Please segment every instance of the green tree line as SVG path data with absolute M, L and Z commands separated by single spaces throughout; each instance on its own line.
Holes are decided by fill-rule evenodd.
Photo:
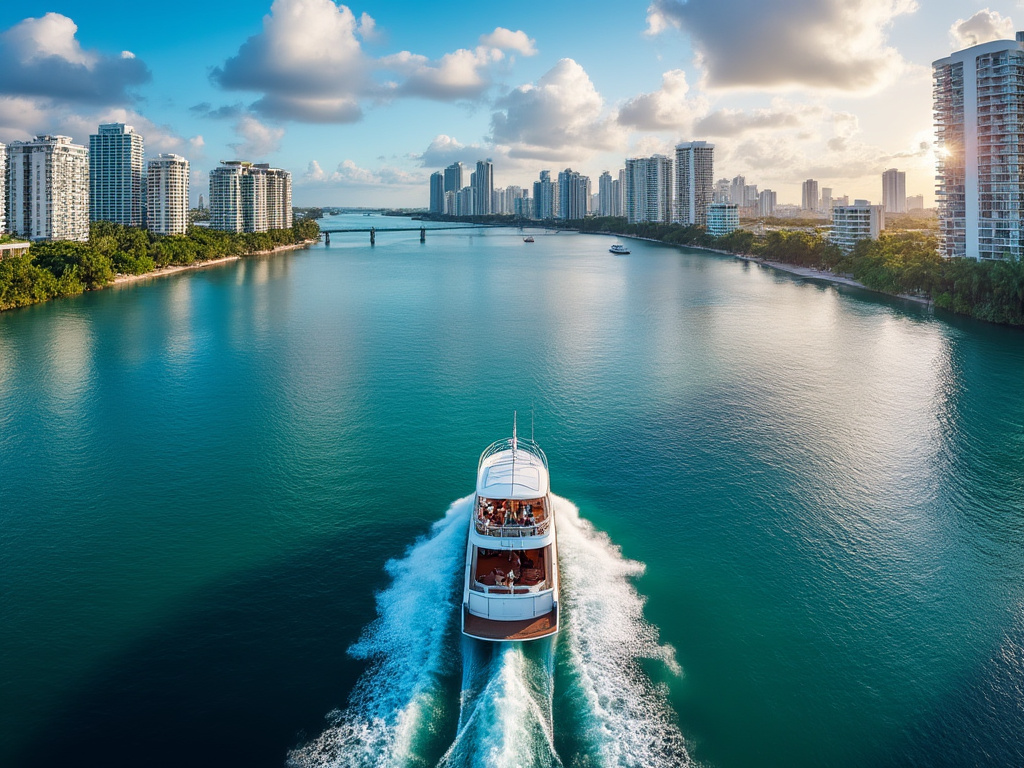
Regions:
M 233 233 L 192 226 L 185 235 L 156 236 L 145 230 L 101 221 L 92 223 L 88 243 L 57 241 L 32 243 L 27 255 L 0 260 L 0 310 L 23 306 L 62 296 L 71 296 L 109 284 L 117 274 L 141 275 L 161 267 L 199 263 L 225 257 L 251 255 L 284 245 L 297 244 L 319 237 L 319 224 L 313 219 L 300 219 L 290 228 L 258 233 Z

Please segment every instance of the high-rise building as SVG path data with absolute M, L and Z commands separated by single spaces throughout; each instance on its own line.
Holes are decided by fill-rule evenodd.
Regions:
M 629 223 L 645 222 L 668 223 L 672 222 L 672 194 L 673 190 L 672 169 L 672 160 L 662 155 L 655 155 L 647 158 L 632 158 L 626 160 L 626 186 L 625 199 L 626 215 Z
M 775 191 L 768 189 L 761 191 L 758 197 L 758 216 L 774 216 L 776 211 L 777 201 L 777 195 Z
M 708 207 L 712 204 L 714 183 L 713 170 L 714 146 L 702 140 L 677 144 L 676 149 L 676 192 L 674 220 L 686 225 L 706 226 Z
M 0 142 L 0 234 L 7 233 L 7 155 L 6 146 Z
M 907 211 L 921 210 L 924 210 L 924 196 L 922 195 L 907 196 Z
M 284 170 L 271 168 L 268 164 L 255 164 L 244 161 L 226 161 L 210 172 L 210 198 L 211 228 L 236 232 L 260 232 L 292 226 L 291 189 L 291 174 Z
M 877 239 L 880 233 L 885 227 L 885 217 L 882 205 L 871 205 L 865 200 L 855 200 L 853 205 L 834 205 L 832 209 L 830 240 L 845 253 L 852 251 L 857 242 L 863 239 Z
M 882 172 L 882 204 L 885 213 L 905 213 L 907 209 L 906 192 L 906 174 L 894 168 Z
M 830 213 L 833 202 L 832 196 L 833 188 L 827 187 L 821 187 L 821 200 L 820 207 L 822 212 L 827 214 Z
M 741 207 L 745 205 L 745 192 L 746 182 L 744 176 L 738 175 L 731 180 L 729 187 L 729 198 L 726 202 L 731 202 L 736 204 Z
M 90 205 L 90 221 L 108 221 L 127 226 L 140 227 L 143 223 L 144 196 L 142 186 L 144 141 L 132 126 L 121 123 L 99 124 L 98 133 L 90 136 L 89 163 Z
M 439 171 L 430 175 L 430 183 L 429 212 L 439 214 L 444 213 L 444 173 Z
M 201 210 L 205 210 L 205 204 L 204 195 L 200 193 L 198 200 L 198 209 Z
M 709 235 L 720 237 L 739 229 L 739 206 L 735 203 L 713 203 L 708 206 L 708 211 L 706 228 Z
M 940 229 L 940 251 L 947 257 L 990 259 L 1024 256 L 1024 176 L 1020 170 L 1024 162 L 1024 126 L 1021 119 L 1024 108 L 1024 32 L 1018 32 L 1015 40 L 991 41 L 962 50 L 933 63 L 933 95 L 937 142 L 937 200 Z
M 160 154 L 157 158 L 149 160 L 147 164 L 147 230 L 159 235 L 185 234 L 188 224 L 189 198 L 189 163 L 184 157 L 174 154 Z
M 731 202 L 731 183 L 729 179 L 720 179 L 715 182 L 712 202 L 716 203 Z
M 73 144 L 71 137 L 40 135 L 29 141 L 12 142 L 7 149 L 8 167 L 7 171 L 8 187 L 7 193 L 8 227 L 11 233 L 32 240 L 66 240 L 86 242 L 89 237 L 89 151 L 83 146 Z
M 539 176 L 539 180 L 533 183 L 534 214 L 533 218 L 540 220 L 553 219 L 556 214 L 556 191 L 555 186 L 551 179 L 549 170 L 541 170 Z
M 558 174 L 558 218 L 569 220 L 577 220 L 585 218 L 587 213 L 590 193 L 590 179 L 568 168 Z
M 597 211 L 598 215 L 604 217 L 613 215 L 612 188 L 613 181 L 611 175 L 608 171 L 604 171 L 599 178 L 598 201 Z
M 493 162 L 489 159 L 478 161 L 476 165 L 475 181 L 474 181 L 476 205 L 475 215 L 484 215 L 492 213 L 492 197 L 494 188 L 493 179 Z
M 456 162 L 444 169 L 444 188 L 445 192 L 453 192 L 458 193 L 463 188 L 464 166 L 461 162 Z
M 801 206 L 804 211 L 809 211 L 816 212 L 819 208 L 819 203 L 818 182 L 812 179 L 808 179 L 802 183 L 802 201 Z

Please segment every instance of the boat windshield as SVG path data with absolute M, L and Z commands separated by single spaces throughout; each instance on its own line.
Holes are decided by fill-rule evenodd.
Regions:
M 545 498 L 519 500 L 493 499 L 479 496 L 475 516 L 476 531 L 485 535 L 501 537 L 519 537 L 541 535 L 549 529 L 550 519 L 546 506 Z

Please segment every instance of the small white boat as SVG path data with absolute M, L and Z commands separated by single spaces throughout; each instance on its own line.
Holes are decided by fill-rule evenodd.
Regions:
M 467 546 L 461 632 L 469 637 L 494 642 L 533 640 L 557 634 L 559 626 L 558 581 L 556 537 L 549 486 L 548 463 L 544 452 L 531 440 L 517 439 L 514 427 L 513 437 L 490 444 L 480 457 Z
M 523 242 L 526 243 L 534 243 L 535 241 L 533 236 L 528 236 L 524 238 Z
M 609 251 L 612 253 L 622 255 L 627 255 L 630 253 L 629 249 L 625 246 L 621 244 L 615 244 L 610 247 Z

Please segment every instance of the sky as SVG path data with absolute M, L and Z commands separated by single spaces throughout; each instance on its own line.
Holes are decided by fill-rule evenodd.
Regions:
M 779 203 L 800 203 L 800 182 L 810 177 L 841 195 L 881 202 L 881 172 L 891 166 L 907 172 L 907 192 L 934 201 L 930 63 L 970 44 L 1015 37 L 1015 20 L 1024 25 L 1024 2 L 954 0 L 610 0 L 458 4 L 374 2 L 348 6 L 327 0 L 191 0 L 124 7 L 83 0 L 0 4 L 0 143 L 62 133 L 85 145 L 100 122 L 128 122 L 144 136 L 147 156 L 166 151 L 184 155 L 192 164 L 192 202 L 208 188 L 208 171 L 224 159 L 262 161 L 292 171 L 294 205 L 426 207 L 430 173 L 458 160 L 493 159 L 495 186 L 529 185 L 541 170 L 575 169 L 596 179 L 604 169 L 615 175 L 627 157 L 667 154 L 681 141 L 704 140 L 715 143 L 715 178 L 745 177 L 747 183 L 777 190 Z

